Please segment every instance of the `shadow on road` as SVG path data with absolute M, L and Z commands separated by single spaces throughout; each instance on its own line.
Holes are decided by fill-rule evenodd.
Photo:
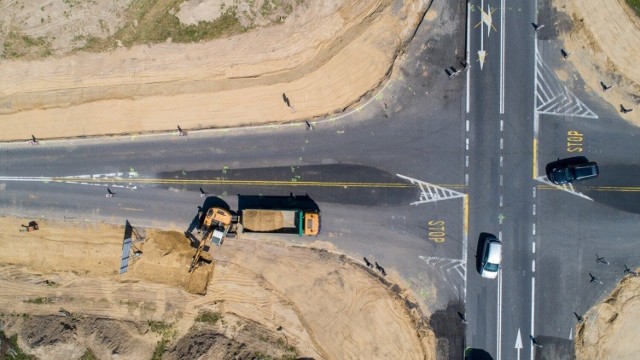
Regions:
M 597 202 L 622 211 L 636 214 L 640 214 L 640 166 L 628 165 L 611 165 L 599 163 L 600 175 L 596 180 L 588 182 L 580 183 L 575 185 L 576 190 L 588 196 Z
M 463 357 L 465 345 L 465 324 L 461 319 L 459 313 L 464 313 L 464 307 L 461 302 L 457 301 L 448 304 L 445 309 L 434 312 L 429 319 L 429 324 L 433 331 L 436 337 L 436 359 L 459 359 Z

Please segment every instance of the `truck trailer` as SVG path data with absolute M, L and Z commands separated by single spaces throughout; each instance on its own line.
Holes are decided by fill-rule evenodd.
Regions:
M 298 209 L 288 210 L 256 209 L 243 209 L 239 218 L 239 222 L 242 227 L 244 232 L 269 233 L 287 233 L 292 234 L 296 233 L 300 236 L 313 236 L 318 235 L 320 228 L 320 214 L 315 211 Z

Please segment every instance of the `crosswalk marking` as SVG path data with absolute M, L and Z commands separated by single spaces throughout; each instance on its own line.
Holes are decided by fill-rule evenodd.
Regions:
M 422 181 L 398 174 L 395 174 L 399 177 L 409 181 L 413 184 L 418 186 L 421 190 L 420 199 L 411 203 L 411 205 L 416 205 L 431 202 L 456 198 L 460 198 L 465 196 L 465 194 L 452 190 L 439 186 Z
M 588 200 L 592 201 L 594 200 L 580 192 L 576 191 L 571 183 L 561 185 L 555 184 L 548 180 L 549 179 L 545 176 L 541 176 L 536 179 L 538 181 L 543 183 L 557 188 L 566 192 L 568 192 L 574 195 L 584 198 Z
M 581 117 L 597 119 L 599 117 L 591 110 L 566 87 L 557 78 L 549 67 L 543 62 L 540 54 L 536 52 L 536 65 L 535 74 L 537 79 L 535 93 L 535 108 L 538 113 L 542 114 Z

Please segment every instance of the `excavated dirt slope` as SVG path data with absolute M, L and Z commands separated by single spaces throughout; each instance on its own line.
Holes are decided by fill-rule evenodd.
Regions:
M 410 38 L 425 12 L 428 1 L 394 2 L 390 0 L 334 0 L 305 2 L 281 23 L 227 38 L 193 44 L 166 43 L 154 45 L 140 45 L 104 53 L 76 53 L 72 55 L 33 60 L 2 60 L 0 66 L 0 140 L 26 140 L 33 134 L 40 138 L 55 138 L 107 134 L 136 133 L 176 129 L 177 123 L 184 129 L 192 129 L 283 122 L 311 118 L 342 110 L 355 102 L 385 79 L 403 44 Z M 283 100 L 284 93 L 289 100 L 289 107 Z
M 124 231 L 122 227 L 85 223 L 39 221 L 40 231 L 19 233 L 23 219 L 0 218 L 0 309 L 7 336 L 18 334 L 18 343 L 22 349 L 43 359 L 69 359 L 71 355 L 79 357 L 89 348 L 102 359 L 116 355 L 123 359 L 149 358 L 159 340 L 166 339 L 166 354 L 171 358 L 195 358 L 203 354 L 216 358 L 225 358 L 224 354 L 264 353 L 275 358 L 292 351 L 299 356 L 319 359 L 372 358 L 434 359 L 435 341 L 411 295 L 398 286 L 399 282 L 391 272 L 384 280 L 376 273 L 346 257 L 319 250 L 240 238 L 228 239 L 223 246 L 210 251 L 213 262 L 205 296 L 189 293 L 189 263 L 195 250 L 182 233 L 147 230 L 145 244 L 137 244 L 143 255 L 133 259 L 126 274 L 118 275 Z M 201 319 L 203 313 L 217 314 L 205 321 Z

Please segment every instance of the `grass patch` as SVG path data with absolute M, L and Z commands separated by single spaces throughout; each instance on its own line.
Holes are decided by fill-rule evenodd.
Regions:
M 24 301 L 25 303 L 38 304 L 50 304 L 54 301 L 50 298 L 46 297 L 39 297 L 37 298 L 29 299 Z
M 160 339 L 162 340 L 158 341 L 151 358 L 153 360 L 161 360 L 163 355 L 166 351 L 169 340 L 167 339 Z
M 177 43 L 190 43 L 218 38 L 222 36 L 238 34 L 247 30 L 238 19 L 235 7 L 229 7 L 217 20 L 210 22 L 200 22 L 195 25 L 183 25 L 174 14 L 179 10 L 179 4 L 184 0 L 135 0 L 130 6 L 127 12 L 129 17 L 125 25 L 117 31 L 114 35 L 107 38 L 89 38 L 81 50 L 92 51 L 101 51 L 114 49 L 119 41 L 125 46 L 129 47 L 138 44 L 148 44 L 165 42 L 168 38 Z
M 627 4 L 633 9 L 636 14 L 636 16 L 640 17 L 640 0 L 626 0 Z
M 4 49 L 1 58 L 8 59 L 33 58 L 45 57 L 52 54 L 51 42 L 46 37 L 31 37 L 16 30 L 12 30 L 7 35 L 4 45 Z
M 218 312 L 203 311 L 195 319 L 196 322 L 201 322 L 205 323 L 216 324 L 222 317 L 222 315 Z
M 98 359 L 92 351 L 91 349 L 87 349 L 85 352 L 78 360 L 98 360 Z
M 3 340 L 8 339 L 8 343 L 10 350 L 8 348 L 6 351 L 3 355 L 4 355 L 3 359 L 12 360 L 37 360 L 36 356 L 26 354 L 18 345 L 17 340 L 17 334 L 14 335 L 7 339 L 3 331 L 0 331 L 0 339 Z

